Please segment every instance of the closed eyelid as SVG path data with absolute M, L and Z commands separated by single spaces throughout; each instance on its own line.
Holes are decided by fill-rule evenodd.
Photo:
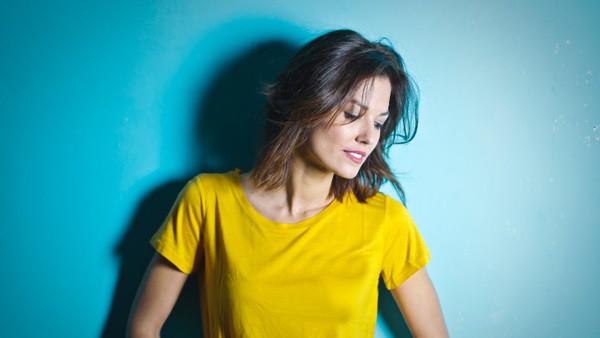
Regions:
M 347 118 L 357 119 L 361 117 L 360 115 L 361 115 L 360 113 L 352 111 L 353 110 L 343 111 L 344 116 Z

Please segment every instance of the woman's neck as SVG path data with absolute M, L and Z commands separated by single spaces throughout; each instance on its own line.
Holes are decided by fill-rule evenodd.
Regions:
M 305 161 L 297 157 L 291 159 L 289 176 L 284 189 L 288 210 L 292 214 L 299 211 L 327 206 L 333 199 L 331 192 L 331 187 L 333 179 L 333 173 L 310 165 Z
M 309 165 L 302 159 L 295 157 L 290 161 L 290 169 L 288 179 L 283 187 L 273 190 L 268 190 L 256 189 L 252 187 L 248 179 L 247 174 L 242 175 L 242 186 L 247 198 L 254 207 L 267 218 L 285 223 L 294 223 L 305 219 L 314 216 L 325 208 L 333 201 L 334 197 L 331 193 L 331 186 L 334 174 Z

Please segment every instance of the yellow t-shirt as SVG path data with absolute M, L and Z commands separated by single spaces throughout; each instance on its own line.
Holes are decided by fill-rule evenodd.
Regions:
M 237 170 L 224 174 L 202 174 L 191 180 L 183 190 L 165 222 L 150 241 L 156 250 L 185 274 L 198 270 L 204 337 L 373 337 L 377 312 L 378 279 L 381 275 L 388 289 L 395 288 L 426 264 L 430 256 L 426 246 L 404 206 L 386 195 L 380 193 L 360 204 L 351 192 L 341 201 L 335 200 L 319 214 L 294 224 L 285 224 L 272 221 L 259 214 L 245 198 Z

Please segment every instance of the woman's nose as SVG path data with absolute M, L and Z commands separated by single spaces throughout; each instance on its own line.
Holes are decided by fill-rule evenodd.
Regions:
M 362 119 L 359 128 L 356 140 L 361 143 L 370 145 L 376 142 L 378 137 L 378 131 L 374 125 L 374 123 L 372 123 L 366 119 Z

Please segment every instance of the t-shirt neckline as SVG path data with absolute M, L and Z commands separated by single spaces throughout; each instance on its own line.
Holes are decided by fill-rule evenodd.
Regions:
M 248 214 L 254 219 L 259 221 L 262 223 L 268 223 L 279 228 L 287 229 L 307 227 L 319 222 L 333 212 L 340 204 L 337 198 L 334 198 L 331 203 L 322 210 L 316 214 L 300 221 L 293 223 L 284 223 L 275 221 L 261 214 L 249 201 L 241 185 L 241 169 L 236 169 L 231 172 L 234 182 L 234 189 L 236 197 L 239 201 L 246 212 Z

